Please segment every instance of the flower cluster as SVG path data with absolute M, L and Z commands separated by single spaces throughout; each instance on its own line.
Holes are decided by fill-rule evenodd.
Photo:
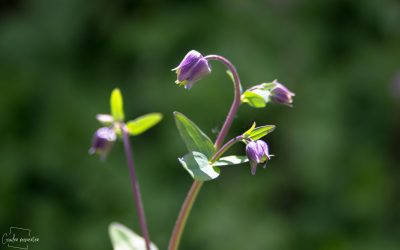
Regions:
M 211 73 L 209 62 L 209 60 L 217 60 L 222 62 L 228 66 L 228 70 L 235 84 L 235 91 L 240 92 L 242 88 L 238 81 L 239 77 L 233 65 L 226 59 L 220 56 L 204 56 L 200 53 L 194 50 L 190 50 L 177 67 L 172 70 L 176 71 L 177 77 L 176 83 L 188 89 L 192 88 L 195 83 L 207 75 Z M 276 80 L 271 82 L 259 84 L 251 87 L 245 91 L 240 93 L 240 102 L 234 102 L 231 110 L 236 110 L 241 103 L 246 103 L 252 107 L 259 108 L 265 107 L 269 103 L 275 103 L 292 107 L 294 93 Z M 246 155 L 251 167 L 251 172 L 254 176 L 258 165 L 266 166 L 266 163 L 271 157 L 267 143 L 258 138 L 254 140 L 250 138 L 242 141 L 246 143 Z M 225 132 L 222 137 L 224 137 L 233 119 L 232 115 L 230 112 L 219 136 L 223 132 Z M 188 163 L 183 163 L 184 167 L 188 169 Z M 188 170 L 193 177 L 196 178 L 191 170 Z M 216 178 L 217 174 L 213 174 L 211 178 Z M 222 163 L 216 162 L 217 166 Z M 217 139 L 216 145 L 218 145 L 218 137 Z
M 91 154 L 98 154 L 101 160 L 105 160 L 107 156 L 118 137 L 117 135 L 120 135 L 125 132 L 130 135 L 139 135 L 156 124 L 162 119 L 162 115 L 159 113 L 151 113 L 132 120 L 125 123 L 124 120 L 123 100 L 122 95 L 119 89 L 114 89 L 111 94 L 110 101 L 110 106 L 111 114 L 97 114 L 96 118 L 103 126 L 96 131 L 92 140 L 92 145 L 88 152 Z
M 287 106 L 292 107 L 294 93 L 290 91 L 287 87 L 280 83 L 276 79 L 272 82 L 268 83 L 263 83 L 252 87 L 247 90 L 241 95 L 241 99 L 242 103 L 246 103 L 251 106 L 257 108 L 262 108 L 266 106 L 270 102 Z

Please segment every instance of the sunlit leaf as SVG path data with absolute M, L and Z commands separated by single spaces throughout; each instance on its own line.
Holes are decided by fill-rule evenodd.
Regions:
M 109 225 L 109 236 L 110 236 L 113 247 L 114 250 L 146 250 L 146 246 L 145 241 L 142 237 L 135 233 L 124 225 L 117 223 L 114 222 Z M 152 242 L 150 245 L 151 250 L 158 250 L 158 248 Z
M 207 158 L 207 156 L 199 152 L 194 151 L 187 154 L 183 157 L 178 159 L 182 165 L 189 173 L 195 180 L 204 181 L 206 181 L 214 179 L 218 177 L 220 172 L 218 168 L 211 165 L 210 164 Z
M 212 166 L 220 166 L 235 165 L 244 163 L 248 162 L 248 160 L 247 156 L 243 156 L 231 155 L 232 156 L 221 157 L 219 160 L 212 164 Z
M 200 129 L 197 125 L 185 116 L 178 112 L 174 112 L 175 119 L 178 130 L 189 151 L 195 151 L 203 153 L 209 160 L 213 156 L 216 151 L 214 146 L 212 142 L 208 136 L 203 132 Z

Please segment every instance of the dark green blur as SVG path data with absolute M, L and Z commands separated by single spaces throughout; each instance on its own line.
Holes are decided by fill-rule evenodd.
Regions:
M 166 248 L 178 212 L 192 180 L 176 159 L 187 152 L 175 128 L 172 112 L 177 110 L 191 118 L 214 140 L 232 101 L 232 85 L 222 65 L 212 61 L 213 73 L 188 91 L 174 84 L 176 75 L 171 71 L 189 50 L 195 49 L 204 54 L 220 54 L 231 60 L 237 67 L 244 88 L 277 79 L 296 94 L 293 108 L 275 105 L 262 109 L 253 109 L 243 104 L 228 136 L 233 137 L 249 128 L 253 122 L 277 125 L 277 129 L 265 138 L 274 156 L 266 169 L 258 169 L 256 175 L 252 177 L 248 164 L 224 168 L 220 178 L 205 184 L 195 205 L 183 236 L 181 250 L 307 250 L 311 249 L 332 250 L 400 250 L 400 74 L 400 3 L 396 0 L 345 1 L 279 0 L 249 1 L 241 0 L 168 1 L 1 0 L 0 8 L 0 234 L 6 233 L 11 225 L 30 229 L 41 242 L 29 245 L 29 249 L 52 250 L 112 249 L 106 228 L 111 221 L 118 221 L 139 232 L 127 168 L 121 143 L 116 144 L 105 163 L 88 153 L 93 133 L 99 126 L 94 115 L 109 112 L 109 94 L 114 87 L 119 87 L 124 95 L 126 117 L 130 119 L 149 112 L 162 112 L 165 120 L 145 134 L 131 138 L 152 240 L 162 249 Z M 244 154 L 244 146 L 236 145 L 231 153 Z M 1 243 L 1 249 L 10 249 Z

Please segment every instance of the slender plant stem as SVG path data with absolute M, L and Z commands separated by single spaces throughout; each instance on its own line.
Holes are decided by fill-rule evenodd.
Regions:
M 146 247 L 147 250 L 150 250 L 150 240 L 146 222 L 145 218 L 145 214 L 143 206 L 139 184 L 137 180 L 133 159 L 132 150 L 127 129 L 126 129 L 125 125 L 122 125 L 123 142 L 124 146 L 125 153 L 129 169 L 132 186 L 134 202 L 136 207 L 138 217 L 142 234 L 145 241 Z
M 218 150 L 212 159 L 217 159 L 219 153 L 223 142 L 228 132 L 239 107 L 241 103 L 240 97 L 241 95 L 241 85 L 239 76 L 234 66 L 230 61 L 223 57 L 218 55 L 209 55 L 205 57 L 208 60 L 214 60 L 219 61 L 226 65 L 231 72 L 233 76 L 234 80 L 234 99 L 228 114 L 222 128 L 219 133 L 215 142 L 215 148 Z M 169 245 L 168 250 L 178 250 L 179 245 L 182 234 L 192 207 L 204 182 L 195 180 L 192 185 L 188 193 L 182 206 L 175 225 L 170 241 Z
M 187 219 L 190 213 L 191 209 L 204 182 L 202 181 L 195 180 L 192 185 L 185 199 L 180 211 L 170 240 L 168 249 L 171 250 L 177 250 L 179 247 L 180 242 L 182 234 L 186 224 Z
M 235 67 L 234 66 L 230 61 L 223 57 L 218 55 L 209 55 L 205 57 L 208 60 L 216 60 L 221 62 L 226 65 L 231 72 L 233 76 L 234 84 L 234 99 L 228 114 L 224 123 L 219 133 L 215 142 L 215 146 L 218 150 L 220 148 L 229 130 L 234 118 L 241 103 L 241 84 L 240 79 Z
M 243 136 L 241 135 L 234 138 L 233 138 L 221 147 L 213 156 L 210 161 L 211 164 L 218 160 L 227 150 L 237 142 L 243 139 Z

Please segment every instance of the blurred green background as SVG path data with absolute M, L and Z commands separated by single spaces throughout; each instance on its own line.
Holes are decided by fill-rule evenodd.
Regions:
M 266 169 L 259 169 L 253 177 L 247 165 L 225 168 L 219 179 L 205 184 L 195 205 L 184 234 L 181 249 L 233 250 L 350 249 L 400 249 L 400 2 L 396 0 L 345 1 L 277 0 L 251 1 L 228 0 L 188 1 L 154 1 L 8 0 L 0 0 L 0 125 L 2 133 L 0 145 L 0 234 L 8 232 L 10 226 L 29 228 L 41 242 L 29 245 L 29 249 L 112 249 L 106 228 L 111 221 L 118 221 L 139 232 L 122 144 L 117 144 L 105 163 L 88 153 L 93 133 L 100 126 L 95 119 L 96 113 L 108 113 L 110 92 L 115 87 L 120 87 L 124 95 L 126 116 L 132 118 L 150 112 L 159 111 L 166 115 L 163 122 L 147 133 L 131 139 L 152 239 L 162 250 L 166 248 L 177 214 L 192 180 L 176 160 L 187 152 L 175 128 L 172 112 L 176 110 L 186 114 L 214 139 L 232 101 L 232 85 L 220 64 L 212 62 L 213 73 L 189 91 L 174 85 L 176 75 L 171 71 L 189 50 L 195 49 L 204 54 L 219 54 L 227 57 L 236 65 L 245 88 L 252 85 L 277 79 L 296 93 L 293 109 L 273 104 L 264 109 L 255 109 L 242 105 L 230 133 L 232 137 L 244 131 L 255 121 L 259 124 L 276 124 L 277 130 L 265 138 L 275 156 Z M 244 154 L 244 147 L 238 144 L 230 153 Z

